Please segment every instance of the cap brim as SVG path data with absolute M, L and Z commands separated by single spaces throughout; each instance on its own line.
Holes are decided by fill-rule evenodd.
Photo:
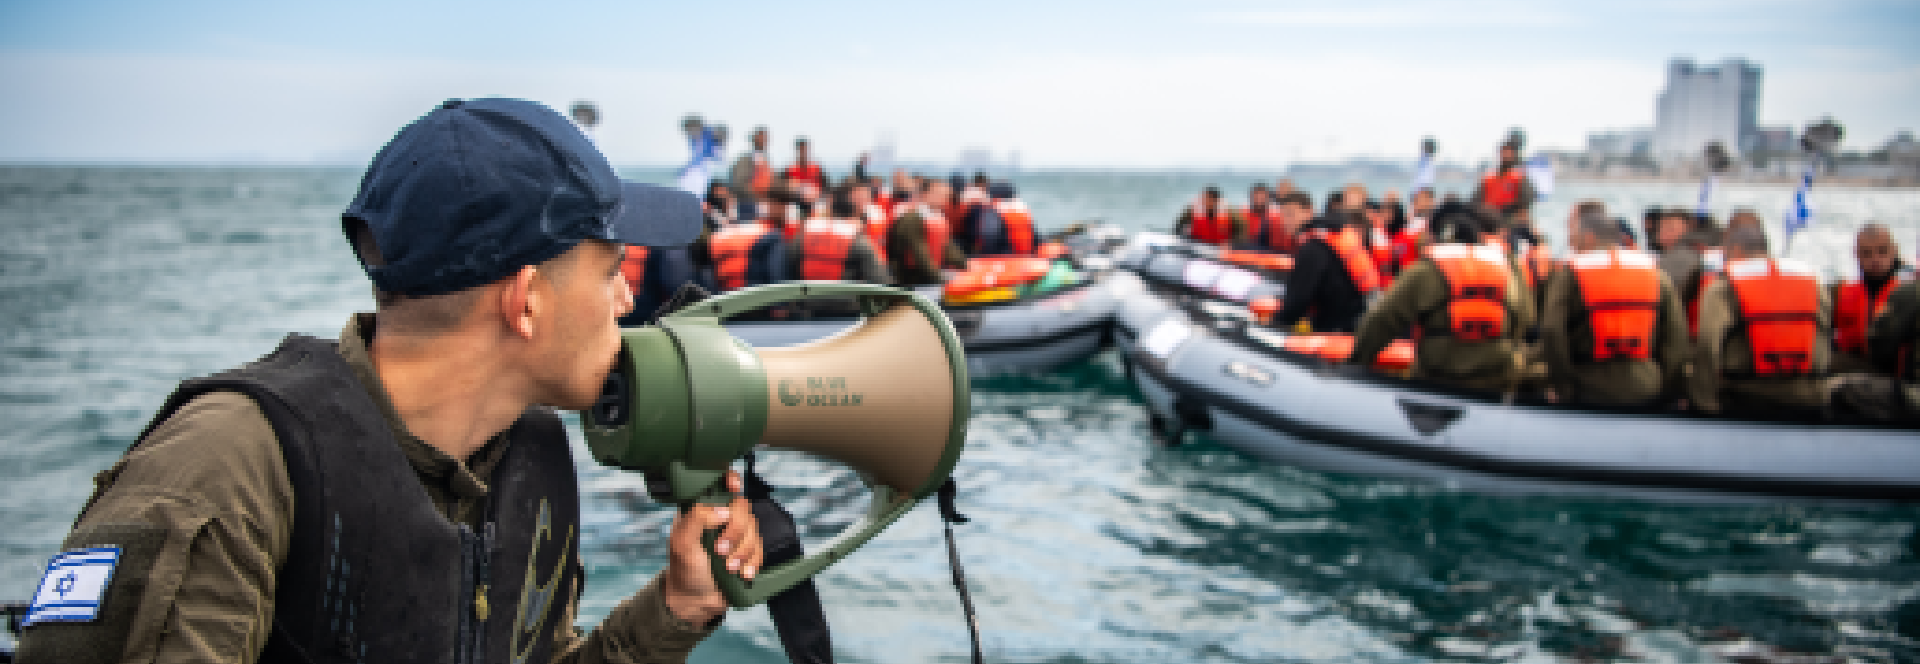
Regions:
M 676 189 L 642 183 L 622 181 L 622 199 L 609 220 L 607 239 L 618 243 L 668 248 L 683 247 L 697 239 L 703 228 L 703 210 L 700 199 L 691 193 Z

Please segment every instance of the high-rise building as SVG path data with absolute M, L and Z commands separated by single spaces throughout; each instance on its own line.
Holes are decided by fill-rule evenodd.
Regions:
M 1732 154 L 1749 150 L 1760 137 L 1757 124 L 1761 70 L 1759 66 L 1738 58 L 1729 59 L 1717 66 L 1704 68 L 1685 58 L 1676 58 L 1669 63 L 1667 86 L 1658 96 L 1652 144 L 1653 152 L 1663 161 L 1697 159 L 1710 141 L 1718 141 Z

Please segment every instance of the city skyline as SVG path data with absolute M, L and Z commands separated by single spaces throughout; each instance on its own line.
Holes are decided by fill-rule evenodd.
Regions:
M 1018 157 L 1023 166 L 1256 167 L 1362 158 L 1412 160 L 1421 137 L 1435 136 L 1448 162 L 1484 161 L 1509 127 L 1523 127 L 1535 149 L 1581 150 L 1592 131 L 1653 125 L 1666 64 L 1676 56 L 1711 64 L 1739 56 L 1766 68 L 1758 123 L 1798 128 L 1829 114 L 1848 128 L 1847 149 L 1866 149 L 1920 123 L 1920 48 L 1908 37 L 1920 20 L 1920 5 L 1867 0 L 1830 3 L 1711 0 L 1591 4 L 1474 0 L 1364 2 L 1333 8 L 1303 3 L 1206 2 L 1182 5 L 982 2 L 954 9 L 872 3 L 801 7 L 764 3 L 727 6 L 477 2 L 374 3 L 358 0 L 291 6 L 200 0 L 155 5 L 114 0 L 10 3 L 0 8 L 0 74 L 12 102 L 0 109 L 0 162 L 360 163 L 401 126 L 445 98 L 508 94 L 562 107 L 580 98 L 596 101 L 607 115 L 597 138 L 616 164 L 672 164 L 686 159 L 678 119 L 693 111 L 734 128 L 734 149 L 751 126 L 771 126 L 782 159 L 796 133 L 810 136 L 822 160 L 839 166 L 890 137 L 905 162 L 952 161 L 964 151 Z

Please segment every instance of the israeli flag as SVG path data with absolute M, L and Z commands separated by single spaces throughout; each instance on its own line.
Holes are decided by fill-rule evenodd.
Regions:
M 1716 176 L 1709 174 L 1703 181 L 1697 205 L 1697 214 L 1704 217 L 1709 213 L 1711 196 L 1716 183 Z
M 1794 196 L 1792 206 L 1783 219 L 1783 229 L 1789 237 L 1809 224 L 1812 212 L 1809 200 L 1811 186 L 1813 182 L 1816 166 L 1814 162 L 1810 162 L 1808 169 L 1804 173 L 1801 184 L 1797 189 Z
M 1526 176 L 1533 186 L 1538 200 L 1545 200 L 1549 198 L 1554 187 L 1554 176 L 1552 167 L 1545 155 L 1536 155 L 1526 163 L 1525 168 Z
M 689 137 L 689 145 L 692 155 L 688 164 L 679 169 L 678 187 L 699 196 L 704 196 L 709 183 L 720 162 L 720 143 L 712 127 L 702 129 L 698 135 Z
M 20 624 L 24 627 L 41 622 L 83 622 L 97 619 L 101 603 L 123 550 L 116 547 L 104 547 L 73 550 L 56 555 L 51 560 L 30 606 Z
M 1437 167 L 1434 156 L 1429 154 L 1423 154 L 1417 168 L 1416 175 L 1408 194 L 1416 193 L 1423 189 L 1431 188 L 1437 178 Z

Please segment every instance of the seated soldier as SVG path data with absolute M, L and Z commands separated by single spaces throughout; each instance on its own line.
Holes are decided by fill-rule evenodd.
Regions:
M 1723 279 L 1707 287 L 1701 298 L 1690 397 L 1695 408 L 1705 412 L 1757 418 L 1821 419 L 1827 415 L 1829 368 L 1831 364 L 1831 308 L 1812 268 L 1797 261 L 1769 258 L 1767 238 L 1758 225 L 1736 225 L 1729 229 L 1724 246 L 1726 266 Z
M 1395 339 L 1416 329 L 1420 331 L 1411 376 L 1476 390 L 1502 392 L 1512 389 L 1520 377 L 1520 334 L 1533 324 L 1534 311 L 1499 249 L 1488 245 L 1447 243 L 1429 246 L 1425 256 L 1407 269 L 1360 321 L 1350 362 L 1365 367 Z
M 1174 235 L 1193 241 L 1220 246 L 1227 246 L 1231 243 L 1242 240 L 1245 235 L 1245 222 L 1223 204 L 1221 192 L 1217 187 L 1210 186 L 1204 189 L 1198 201 L 1184 209 L 1175 222 Z
M 793 261 L 794 279 L 817 281 L 855 281 L 882 285 L 892 283 L 892 278 L 864 231 L 864 225 L 859 219 L 859 213 L 844 189 L 835 193 L 828 218 L 808 220 L 797 238 L 797 260 Z
M 1680 299 L 1649 253 L 1621 248 L 1620 226 L 1601 212 L 1577 210 L 1568 220 L 1568 235 L 1574 254 L 1546 280 L 1541 325 L 1541 342 L 1554 392 L 1560 399 L 1605 406 L 1646 406 L 1665 395 L 1679 395 L 1691 341 Z
M 1855 254 L 1859 274 L 1835 284 L 1832 293 L 1834 310 L 1835 344 L 1839 353 L 1836 371 L 1868 371 L 1867 334 L 1871 321 L 1885 308 L 1890 295 L 1901 284 L 1912 279 L 1912 271 L 1902 264 L 1894 238 L 1885 226 L 1870 222 L 1861 228 L 1856 237 Z

